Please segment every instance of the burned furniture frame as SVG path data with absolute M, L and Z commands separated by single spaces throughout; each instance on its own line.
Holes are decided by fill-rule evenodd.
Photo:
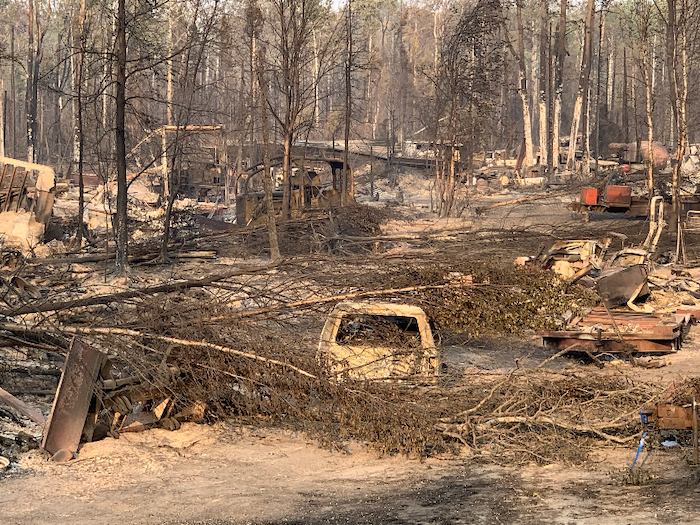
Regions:
M 5 157 L 0 157 L 0 239 L 8 244 L 18 247 L 26 251 L 30 249 L 42 239 L 46 227 L 51 217 L 54 199 L 55 183 L 55 173 L 51 167 L 27 162 Z
M 55 176 L 54 171 L 51 167 L 22 161 L 5 157 L 0 157 L 0 212 L 23 211 L 35 213 L 37 222 L 46 224 L 51 215 L 51 211 L 53 203 L 53 191 L 55 183 Z

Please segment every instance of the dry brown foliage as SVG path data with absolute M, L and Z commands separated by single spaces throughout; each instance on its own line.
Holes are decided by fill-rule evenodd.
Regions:
M 463 332 L 473 336 L 484 333 L 502 334 L 557 325 L 567 310 L 575 313 L 593 303 L 592 295 L 541 270 L 516 268 L 509 262 L 472 263 L 456 251 L 430 256 L 392 258 L 374 255 L 343 257 L 317 255 L 285 260 L 272 270 L 223 279 L 195 289 L 132 297 L 128 299 L 11 319 L 4 323 L 5 344 L 31 344 L 37 347 L 64 351 L 75 334 L 115 358 L 116 370 L 122 377 L 137 375 L 145 385 L 176 398 L 178 409 L 197 403 L 207 405 L 206 419 L 235 419 L 249 423 L 284 425 L 311 433 L 327 446 L 340 447 L 349 439 L 365 442 L 385 454 L 406 454 L 417 457 L 462 450 L 490 461 L 510 462 L 582 461 L 589 447 L 599 441 L 624 442 L 636 433 L 637 410 L 657 392 L 647 385 L 634 384 L 623 378 L 588 374 L 586 378 L 520 368 L 508 375 L 488 373 L 386 382 L 332 382 L 315 359 L 322 320 L 341 295 L 393 300 L 422 306 L 433 320 L 436 329 Z M 317 237 L 327 249 L 342 253 L 350 246 L 341 242 L 343 236 L 370 235 L 378 229 L 376 211 L 348 208 L 350 227 L 344 227 L 342 215 L 334 218 L 334 229 Z M 45 275 L 51 291 L 42 301 L 65 301 L 82 285 L 63 270 Z M 307 219 L 304 228 L 318 227 Z M 20 304 L 33 304 L 26 297 Z M 172 369 L 181 371 L 174 379 Z

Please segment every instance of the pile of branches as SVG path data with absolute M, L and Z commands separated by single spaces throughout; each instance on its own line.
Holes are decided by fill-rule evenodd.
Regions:
M 390 209 L 358 204 L 354 204 L 333 210 L 312 210 L 305 213 L 303 217 L 291 219 L 277 224 L 278 241 L 282 253 L 286 256 L 296 256 L 314 254 L 331 254 L 361 253 L 373 251 L 370 243 L 348 241 L 354 239 L 372 238 L 381 234 L 381 225 L 397 217 L 396 212 Z M 249 255 L 258 255 L 269 252 L 269 239 L 267 226 L 263 224 L 251 229 L 241 230 L 238 234 L 242 240 L 242 244 Z
M 406 380 L 395 383 L 376 381 L 347 381 L 340 383 L 329 380 L 325 369 L 314 359 L 318 330 L 302 333 L 288 322 L 255 321 L 197 327 L 187 321 L 168 330 L 168 336 L 145 333 L 141 336 L 105 334 L 92 339 L 92 343 L 111 348 L 130 369 L 136 369 L 154 385 L 154 370 L 164 370 L 164 363 L 183 371 L 177 383 L 162 381 L 159 386 L 182 406 L 195 404 L 207 407 L 206 418 L 209 422 L 232 418 L 247 424 L 281 426 L 307 432 L 324 446 L 340 450 L 348 440 L 364 442 L 384 455 L 402 454 L 417 458 L 463 451 L 486 461 L 507 464 L 534 462 L 544 464 L 556 461 L 583 463 L 589 451 L 601 442 L 623 445 L 632 442 L 640 433 L 639 410 L 663 394 L 658 387 L 603 373 L 587 371 L 585 377 L 552 372 L 546 368 L 518 369 L 508 374 L 481 373 Z M 296 322 L 309 321 L 302 316 Z
M 544 369 L 517 371 L 497 379 L 492 377 L 487 385 L 483 383 L 472 394 L 480 392 L 459 410 L 450 412 L 440 418 L 438 428 L 446 435 L 458 440 L 473 453 L 506 464 L 526 462 L 548 463 L 554 461 L 583 462 L 591 448 L 600 440 L 617 444 L 626 444 L 638 437 L 641 429 L 639 409 L 662 395 L 661 389 L 653 385 L 632 381 L 624 377 L 590 373 L 583 377 L 557 374 Z
M 466 448 L 492 460 L 525 461 L 580 460 L 588 444 L 600 439 L 623 444 L 636 434 L 636 415 L 654 389 L 601 375 L 586 380 L 540 370 L 519 370 L 510 375 L 443 376 L 438 378 L 420 378 L 389 384 L 377 381 L 332 382 L 315 356 L 324 314 L 338 301 L 346 299 L 392 299 L 424 306 L 440 329 L 453 328 L 474 332 L 510 333 L 522 328 L 539 327 L 566 309 L 585 304 L 587 296 L 537 269 L 517 269 L 504 265 L 434 264 L 405 264 L 371 259 L 359 267 L 356 260 L 311 258 L 251 268 L 239 268 L 217 275 L 74 300 L 52 295 L 0 312 L 5 343 L 64 353 L 74 336 L 115 357 L 116 371 L 125 377 L 138 376 L 142 382 L 175 399 L 179 410 L 194 405 L 207 407 L 203 415 L 207 421 L 234 418 L 245 423 L 283 425 L 307 431 L 327 446 L 340 447 L 349 439 L 365 442 L 383 453 L 421 457 Z M 506 308 L 512 313 L 508 323 L 502 321 Z

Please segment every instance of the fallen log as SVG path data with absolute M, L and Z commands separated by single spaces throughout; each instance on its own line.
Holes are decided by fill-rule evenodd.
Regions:
M 46 419 L 39 411 L 29 406 L 5 390 L 0 387 L 0 401 L 15 409 L 41 426 L 46 425 Z
M 568 192 L 562 192 L 558 193 L 554 193 L 532 196 L 523 197 L 506 201 L 500 202 L 485 206 L 476 208 L 477 215 L 486 211 L 500 207 L 507 206 L 523 202 L 529 202 L 551 198 L 564 196 L 571 194 Z

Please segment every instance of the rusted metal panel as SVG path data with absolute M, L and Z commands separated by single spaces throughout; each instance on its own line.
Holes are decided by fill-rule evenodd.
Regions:
M 631 187 L 625 186 L 617 186 L 609 185 L 606 189 L 606 196 L 605 200 L 610 204 L 617 207 L 629 207 L 631 204 Z
M 658 317 L 647 313 L 628 311 L 612 311 L 612 314 L 625 342 L 636 347 L 637 352 L 667 353 L 676 351 L 680 348 L 683 332 L 684 321 L 664 322 Z M 601 352 L 618 352 L 624 350 L 623 346 L 608 314 L 604 308 L 595 308 L 587 316 L 565 330 L 555 331 L 540 331 L 545 346 L 563 349 L 578 345 L 582 351 Z
M 693 414 L 692 407 L 686 407 L 674 405 L 666 403 L 658 403 L 656 413 L 656 425 L 658 429 L 664 429 L 668 430 L 675 429 L 693 429 Z
M 580 195 L 580 203 L 587 205 L 597 205 L 598 190 L 595 188 L 582 188 Z
M 647 273 L 646 268 L 639 264 L 627 267 L 609 268 L 602 270 L 600 275 L 596 280 L 599 292 L 601 296 L 607 303 L 610 307 L 622 305 L 626 304 L 629 300 L 649 295 L 650 292 L 647 283 Z
M 53 455 L 61 449 L 77 452 L 82 432 L 86 419 L 94 391 L 96 381 L 104 359 L 104 355 L 74 337 L 66 360 L 42 443 L 42 447 Z
M 611 313 L 616 323 L 624 335 L 634 336 L 640 332 L 652 332 L 656 335 L 662 338 L 673 338 L 677 336 L 682 327 L 680 322 L 665 323 L 658 316 L 644 312 L 637 312 L 625 310 L 612 310 Z M 592 310 L 575 325 L 582 327 L 590 327 L 598 325 L 602 325 L 605 332 L 614 330 L 610 316 L 605 309 L 600 307 Z
M 562 349 L 569 348 L 575 346 L 577 347 L 571 350 L 584 351 L 588 351 L 594 353 L 611 353 L 624 352 L 624 346 L 617 338 L 616 334 L 612 333 L 602 333 L 600 340 L 593 336 L 589 338 L 583 336 L 578 332 L 549 332 L 541 334 L 543 338 L 544 346 L 551 348 Z M 636 347 L 636 352 L 643 353 L 671 353 L 677 351 L 679 344 L 679 340 L 625 339 L 625 342 Z M 585 334 L 587 337 L 591 334 Z M 565 336 L 569 333 L 569 337 Z

